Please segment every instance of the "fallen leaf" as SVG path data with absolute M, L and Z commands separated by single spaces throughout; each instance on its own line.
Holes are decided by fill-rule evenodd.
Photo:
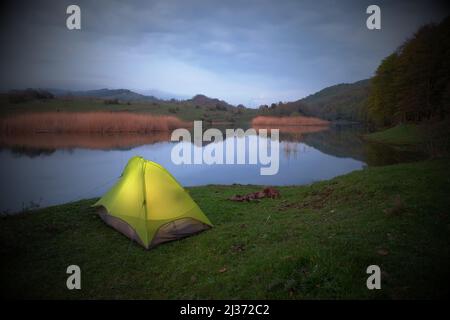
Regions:
M 232 246 L 232 250 L 236 252 L 241 252 L 245 250 L 245 246 L 242 244 L 237 244 Z
M 224 267 L 220 269 L 219 268 L 219 273 L 223 273 L 227 271 L 227 269 L 228 268 Z

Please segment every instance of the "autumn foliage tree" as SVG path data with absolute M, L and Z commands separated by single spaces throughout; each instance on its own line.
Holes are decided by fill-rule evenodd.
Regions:
M 450 16 L 438 25 L 430 24 L 422 27 L 394 53 L 385 58 L 377 69 L 372 81 L 367 106 L 369 119 L 378 125 L 391 125 L 403 122 L 417 122 L 426 119 L 441 119 L 449 115 L 450 101 Z

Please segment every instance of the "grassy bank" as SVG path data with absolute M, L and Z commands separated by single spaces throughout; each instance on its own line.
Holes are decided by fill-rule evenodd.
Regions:
M 190 188 L 191 194 L 214 224 L 215 228 L 193 237 L 163 245 L 151 251 L 146 251 L 103 223 L 90 206 L 95 200 L 86 200 L 1 219 L 0 228 L 2 262 L 1 267 L 2 295 L 12 298 L 243 298 L 273 298 L 290 299 L 313 298 L 427 298 L 444 297 L 448 292 L 450 257 L 450 220 L 449 216 L 450 198 L 449 160 L 445 159 L 367 169 L 309 186 L 279 188 L 283 197 L 277 200 L 265 199 L 258 203 L 238 203 L 225 200 L 232 195 L 258 190 L 256 186 L 210 186 Z M 66 289 L 66 267 L 71 264 L 78 264 L 82 270 L 82 290 L 70 291 Z M 382 272 L 382 290 L 369 291 L 366 287 L 366 267 L 373 264 L 380 265 Z
M 434 158 L 445 157 L 449 157 L 450 153 L 450 120 L 449 119 L 437 122 L 423 122 L 419 124 L 402 124 L 386 129 L 375 132 L 364 136 L 367 141 L 372 142 L 390 145 L 396 149 L 425 155 L 425 156 Z
M 394 127 L 372 133 L 365 136 L 366 139 L 371 141 L 395 145 L 410 145 L 417 145 L 425 142 L 425 134 L 424 129 L 417 125 L 413 124 L 402 124 Z
M 402 124 L 389 128 L 365 135 L 366 140 L 382 143 L 399 146 L 409 147 L 414 146 L 421 146 L 438 145 L 442 147 L 448 147 L 450 139 L 450 119 L 437 122 L 424 122 L 417 124 L 410 123 L 406 124 Z

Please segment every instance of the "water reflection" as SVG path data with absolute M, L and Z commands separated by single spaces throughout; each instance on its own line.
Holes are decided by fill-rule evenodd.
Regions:
M 145 135 L 58 135 L 47 134 L 6 136 L 0 136 L 0 187 L 2 194 L 0 201 L 0 212 L 14 212 L 31 207 L 52 205 L 85 198 L 100 196 L 115 182 L 130 157 L 138 155 L 162 164 L 185 186 L 213 184 L 246 184 L 279 185 L 307 184 L 312 182 L 331 178 L 352 171 L 361 169 L 365 166 L 392 163 L 403 161 L 410 156 L 381 145 L 370 144 L 361 139 L 364 129 L 360 127 L 292 127 L 282 129 L 280 133 L 280 166 L 278 174 L 271 176 L 260 176 L 260 165 L 174 165 L 170 157 L 173 144 L 168 133 Z
M 170 132 L 156 132 L 151 134 L 66 134 L 44 133 L 26 134 L 4 135 L 0 135 L 0 148 L 8 148 L 17 154 L 27 155 L 32 157 L 40 155 L 50 154 L 59 149 L 69 149 L 78 148 L 100 150 L 125 149 L 131 149 L 138 146 L 160 142 L 170 141 Z
M 364 162 L 370 166 L 378 166 L 419 160 L 425 157 L 424 153 L 416 151 L 398 149 L 384 144 L 369 142 L 363 139 L 363 135 L 369 132 L 367 128 L 359 125 L 352 126 L 337 126 L 333 127 L 328 130 L 318 131 L 313 134 L 306 133 L 302 137 L 304 143 L 317 149 L 324 153 L 333 155 L 337 157 L 344 158 L 349 157 Z

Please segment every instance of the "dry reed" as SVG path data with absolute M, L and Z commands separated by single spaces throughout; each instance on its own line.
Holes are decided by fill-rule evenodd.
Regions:
M 169 131 L 183 127 L 189 127 L 190 123 L 181 120 L 174 116 L 156 115 L 141 114 L 126 112 L 44 112 L 40 113 L 25 113 L 12 115 L 0 118 L 0 132 L 4 134 L 33 133 L 139 133 L 162 132 Z

